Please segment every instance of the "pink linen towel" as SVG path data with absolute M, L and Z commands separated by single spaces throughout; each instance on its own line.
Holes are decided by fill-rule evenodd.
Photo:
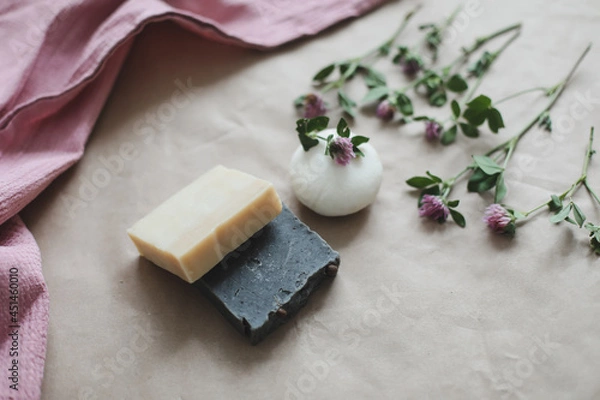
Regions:
M 0 297 L 0 371 L 0 399 L 40 399 L 45 356 L 49 298 L 43 277 L 39 250 L 34 239 L 17 214 L 59 175 L 71 166 L 82 156 L 85 143 L 129 51 L 134 35 L 150 22 L 172 20 L 195 33 L 214 40 L 247 47 L 270 48 L 302 36 L 311 35 L 341 20 L 362 14 L 386 0 L 261 0 L 244 2 L 236 0 L 4 0 L 0 6 L 0 73 L 3 83 L 0 87 Z

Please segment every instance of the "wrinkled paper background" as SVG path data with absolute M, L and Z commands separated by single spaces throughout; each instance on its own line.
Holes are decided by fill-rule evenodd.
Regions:
M 268 53 L 229 47 L 197 38 L 169 22 L 150 26 L 139 37 L 90 140 L 83 160 L 59 179 L 22 213 L 40 245 L 51 299 L 48 347 L 43 392 L 43 399 L 197 399 L 220 398 L 321 399 L 325 398 L 488 399 L 588 399 L 600 397 L 600 258 L 589 253 L 586 231 L 569 226 L 552 226 L 544 213 L 518 229 L 515 240 L 492 236 L 479 220 L 491 197 L 468 194 L 463 183 L 454 192 L 469 223 L 466 229 L 422 221 L 417 214 L 415 194 L 403 183 L 408 177 L 430 171 L 448 177 L 463 167 L 472 154 L 481 153 L 518 131 L 546 102 L 536 93 L 501 105 L 507 127 L 497 137 L 488 133 L 476 141 L 461 136 L 452 147 L 433 146 L 423 141 L 422 125 L 381 124 L 367 107 L 353 125 L 356 133 L 370 136 L 385 166 L 384 180 L 376 202 L 365 211 L 343 218 L 323 218 L 302 207 L 294 198 L 287 173 L 288 162 L 297 145 L 293 99 L 310 90 L 310 75 L 327 63 L 363 53 L 385 39 L 416 1 L 392 2 L 359 19 L 341 24 L 313 39 L 298 41 Z M 125 230 L 154 207 L 219 162 L 272 181 L 282 198 L 297 215 L 341 253 L 342 266 L 337 279 L 318 290 L 302 312 L 256 347 L 250 346 L 198 291 L 181 280 L 139 258 Z M 478 36 L 521 20 L 525 25 L 521 36 L 498 61 L 480 90 L 496 99 L 524 88 L 553 85 L 563 77 L 590 40 L 595 40 L 600 22 L 599 1 L 509 1 L 470 2 L 440 53 L 441 62 L 453 60 L 457 50 Z M 590 126 L 599 123 L 598 42 L 553 111 L 554 133 L 533 130 L 521 144 L 508 173 L 508 203 L 524 211 L 565 190 L 579 175 Z M 446 17 L 459 2 L 428 1 L 402 38 L 408 45 L 420 38 L 417 25 Z M 576 197 L 592 221 L 600 223 L 600 213 L 583 190 Z M 593 159 L 591 180 L 600 191 L 600 158 Z M 401 73 L 383 61 L 378 65 L 402 85 Z M 357 99 L 365 93 L 359 81 L 349 92 Z M 429 109 L 417 102 L 418 113 Z

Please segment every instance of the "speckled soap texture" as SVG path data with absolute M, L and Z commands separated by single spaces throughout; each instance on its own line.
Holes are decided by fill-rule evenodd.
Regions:
M 249 339 L 252 344 L 256 344 L 271 332 L 291 318 L 306 304 L 310 295 L 324 280 L 333 278 L 336 274 L 340 262 L 339 255 L 318 234 L 311 230 L 303 223 L 285 205 L 280 215 L 244 243 L 235 251 L 227 255 L 224 260 L 198 281 L 193 284 L 201 289 L 205 294 L 234 327 Z

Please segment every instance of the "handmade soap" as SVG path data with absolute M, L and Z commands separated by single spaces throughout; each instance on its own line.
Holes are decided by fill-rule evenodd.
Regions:
M 140 254 L 157 265 L 191 283 L 197 280 L 217 264 L 229 253 L 238 247 L 276 217 L 282 211 L 282 204 L 271 183 L 233 169 L 217 166 L 171 197 L 135 224 L 128 232 Z
M 311 230 L 296 217 L 285 205 L 282 212 L 271 222 L 226 257 L 215 267 L 195 283 L 235 328 L 250 339 L 251 344 L 256 344 L 276 328 L 287 321 L 305 305 L 311 293 L 326 279 L 330 279 L 336 275 L 340 261 L 339 256 L 319 235 Z

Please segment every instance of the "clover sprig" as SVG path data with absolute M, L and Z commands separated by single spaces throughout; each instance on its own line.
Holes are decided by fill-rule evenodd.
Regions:
M 319 141 L 325 141 L 325 155 L 329 156 L 340 165 L 347 165 L 351 158 L 360 157 L 366 156 L 359 147 L 370 140 L 368 137 L 359 135 L 351 135 L 351 131 L 346 120 L 342 117 L 339 121 L 336 128 L 336 134 L 329 134 L 326 138 L 318 134 L 327 129 L 329 124 L 329 117 L 322 116 L 309 119 L 303 118 L 296 121 L 296 129 L 298 137 L 303 149 L 307 152 L 311 149 L 319 144 Z
M 580 56 L 564 79 L 544 92 L 550 97 L 544 109 L 536 114 L 529 123 L 509 139 L 494 147 L 483 155 L 473 155 L 470 163 L 458 173 L 449 179 L 438 178 L 428 172 L 426 176 L 417 176 L 409 179 L 405 182 L 410 186 L 421 191 L 421 195 L 430 194 L 438 196 L 444 204 L 457 182 L 464 176 L 468 176 L 467 186 L 468 192 L 483 193 L 494 189 L 494 203 L 502 202 L 508 191 L 504 177 L 506 169 L 514 154 L 519 143 L 532 129 L 543 121 L 542 127 L 552 126 L 549 113 L 566 88 L 576 70 L 591 48 L 590 44 Z M 482 123 L 487 119 L 489 124 L 497 124 L 501 121 L 489 121 L 490 115 L 494 114 L 491 100 L 479 96 L 470 108 L 474 111 L 466 116 L 462 113 L 463 118 L 470 119 L 472 123 Z M 511 209 L 505 209 L 512 220 L 517 220 L 522 216 L 527 217 L 527 213 L 519 214 Z M 572 204 L 569 211 L 576 210 Z M 455 112 L 455 117 L 461 113 Z

